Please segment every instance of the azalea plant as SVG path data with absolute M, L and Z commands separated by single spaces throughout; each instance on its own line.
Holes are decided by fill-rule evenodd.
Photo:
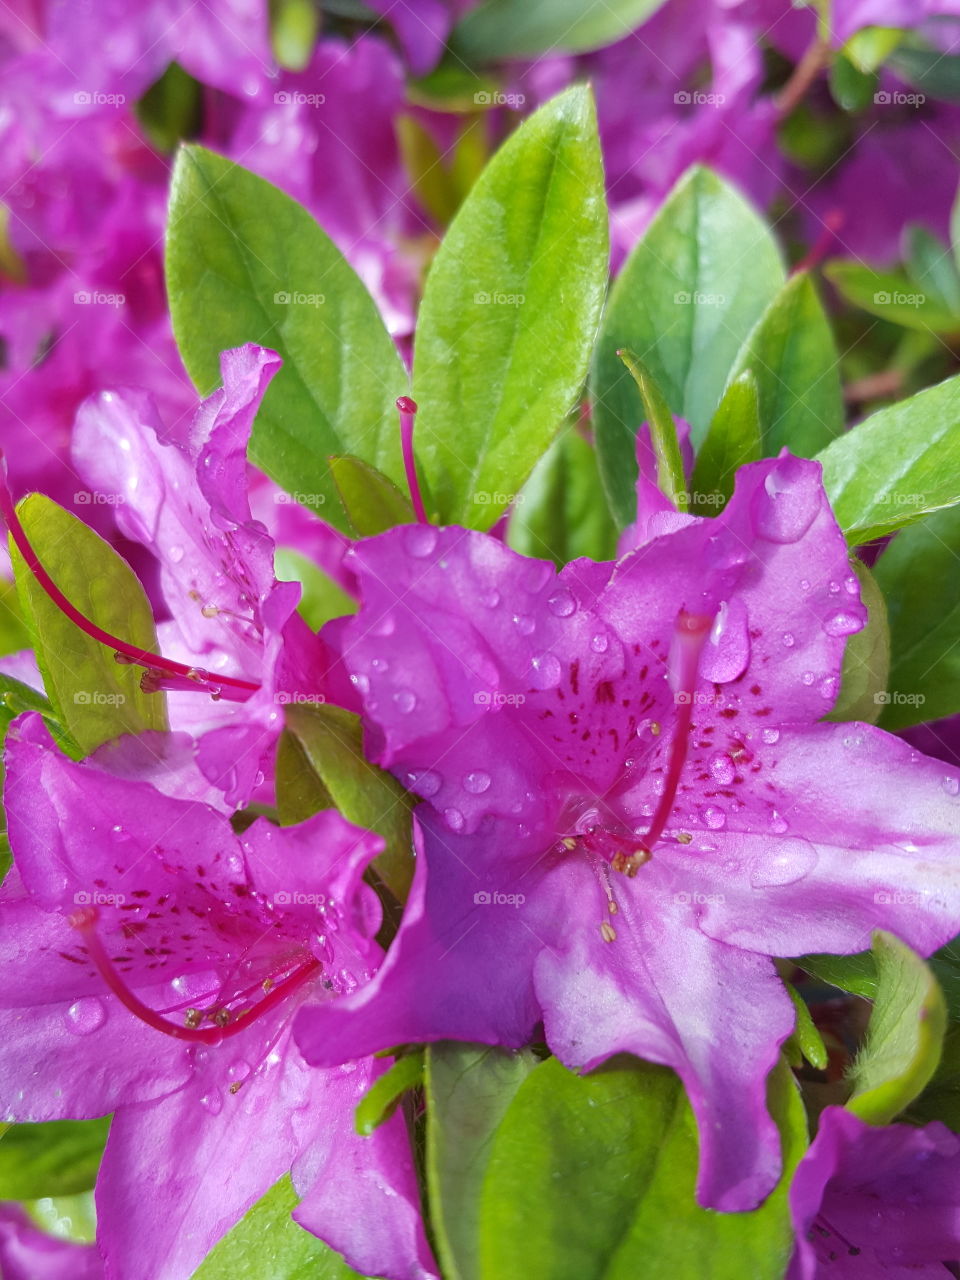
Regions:
M 8 1280 L 220 1280 L 698 1277 L 810 1280 L 956 1274 L 960 1253 L 960 688 L 956 596 L 960 558 L 960 226 L 953 155 L 960 35 L 947 4 L 447 3 L 244 3 L 215 6 L 34 4 L 0 18 L 4 154 L 0 517 L 6 530 L 0 670 L 5 826 L 0 894 L 0 1274 Z M 917 184 L 889 177 L 885 156 L 916 167 Z M 890 181 L 879 208 L 863 178 Z

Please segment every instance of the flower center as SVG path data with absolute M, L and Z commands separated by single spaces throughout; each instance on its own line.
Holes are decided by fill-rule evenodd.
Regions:
M 86 907 L 68 917 L 69 922 L 82 936 L 90 959 L 112 992 L 130 1012 L 150 1027 L 176 1039 L 216 1045 L 224 1039 L 244 1031 L 262 1016 L 274 1010 L 307 982 L 318 975 L 322 969 L 321 962 L 311 956 L 277 982 L 269 978 L 259 986 L 263 996 L 257 1003 L 243 1008 L 238 1012 L 224 1004 L 217 1004 L 206 1010 L 188 1008 L 182 1025 L 171 1021 L 147 1005 L 128 987 L 108 956 L 96 929 L 99 913 L 95 907 Z M 210 1020 L 214 1025 L 204 1027 L 199 1024 Z M 250 994 L 244 991 L 239 998 Z

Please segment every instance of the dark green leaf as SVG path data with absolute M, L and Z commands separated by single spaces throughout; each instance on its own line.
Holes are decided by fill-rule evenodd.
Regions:
M 342 1258 L 316 1237 L 298 1225 L 290 1215 L 299 1200 L 286 1176 L 261 1198 L 229 1233 L 221 1239 L 194 1274 L 192 1280 L 355 1280 L 358 1274 L 348 1267 Z
M 4 655 L 28 648 L 32 645 L 32 637 L 23 616 L 15 583 L 0 578 L 0 655 Z
M 407 389 L 407 374 L 368 292 L 338 249 L 302 207 L 259 177 L 199 146 L 183 148 L 174 170 L 167 239 L 167 282 L 172 316 L 181 356 L 200 391 L 208 394 L 219 382 L 220 351 L 251 341 L 272 347 L 285 362 L 267 392 L 250 440 L 250 459 L 307 506 L 323 508 L 323 518 L 344 529 L 345 521 L 327 461 L 331 454 L 354 453 L 398 481 L 403 475 L 395 399 Z
M 634 436 L 644 416 L 640 394 L 615 353 L 625 347 L 640 353 L 673 413 L 690 422 L 695 446 L 702 441 L 719 402 L 738 351 L 785 279 L 779 252 L 768 228 L 737 192 L 709 170 L 695 168 L 680 181 L 630 255 L 613 288 L 603 321 L 591 379 L 595 426 L 602 473 L 615 515 L 623 525 L 633 519 L 636 466 Z
M 598 561 L 615 558 L 617 533 L 608 509 L 600 478 L 595 451 L 573 426 L 563 433 L 537 465 L 517 502 L 509 523 L 509 544 L 523 554 L 537 558 L 550 558 L 559 567 L 576 558 L 586 556 Z
M 427 1176 L 432 1219 L 438 1254 L 447 1280 L 477 1280 L 479 1269 L 479 1232 L 480 1194 L 490 1154 L 491 1141 L 518 1089 L 537 1063 L 531 1052 L 510 1053 L 486 1046 L 440 1043 L 426 1047 L 427 1131 Z
M 896 74 L 927 96 L 950 101 L 960 101 L 960 56 L 946 53 L 940 48 L 915 46 L 911 47 L 903 44 L 890 56 L 889 65 Z M 893 105 L 920 107 L 924 100 L 922 95 L 900 95 L 908 100 L 898 103 L 888 93 L 887 102 Z
M 282 825 L 291 825 L 304 821 L 316 813 L 336 806 L 330 793 L 313 768 L 299 739 L 286 728 L 280 736 L 276 762 L 276 790 L 278 815 Z
M 140 690 L 141 668 L 117 664 L 113 650 L 86 635 L 52 602 L 27 568 L 18 551 L 11 550 L 25 616 L 35 637 L 35 646 L 47 693 L 58 719 L 85 755 L 120 734 L 167 729 L 164 695 Z M 42 494 L 31 494 L 17 506 L 23 527 L 43 566 L 66 597 L 86 617 L 106 631 L 148 653 L 159 652 L 152 611 L 136 575 L 114 550 L 90 528 Z
M 876 724 L 887 700 L 890 666 L 890 632 L 884 598 L 873 573 L 855 557 L 850 565 L 859 579 L 862 600 L 868 611 L 868 621 L 863 630 L 849 637 L 845 645 L 840 692 L 836 704 L 826 719 L 833 721 L 861 721 Z
M 62 1120 L 39 1124 L 10 1125 L 0 1140 L 0 1198 L 7 1200 L 30 1200 L 48 1196 L 72 1195 L 94 1187 L 110 1123 L 107 1118 L 84 1121 Z
M 642 23 L 663 4 L 663 0 L 489 0 L 466 16 L 454 31 L 453 44 L 454 51 L 467 60 L 481 62 L 504 58 L 530 58 L 544 53 L 583 52 L 612 43 Z
M 658 487 L 679 511 L 686 511 L 689 503 L 682 456 L 678 439 L 676 424 L 660 388 L 640 359 L 628 351 L 622 350 L 617 354 L 630 373 L 640 393 L 655 459 Z
M 824 467 L 824 483 L 838 520 L 852 546 L 860 545 L 921 519 L 924 514 L 960 503 L 960 375 L 883 409 L 831 443 L 818 457 Z
M 871 1124 L 889 1124 L 923 1089 L 933 1075 L 939 1062 L 947 1018 L 945 1000 L 930 969 L 910 948 L 890 934 L 878 931 L 874 938 L 873 952 L 878 976 L 877 992 L 864 1046 L 853 1063 L 849 1077 L 854 1091 L 846 1106 Z
M 423 1082 L 424 1066 L 424 1057 L 422 1049 L 401 1057 L 382 1075 L 374 1083 L 362 1098 L 355 1111 L 355 1131 L 362 1136 L 369 1136 L 395 1112 L 405 1093 L 420 1086 Z
M 695 514 L 718 514 L 733 493 L 736 471 L 741 465 L 758 460 L 762 455 L 762 445 L 757 380 L 750 370 L 746 369 L 729 383 L 711 421 L 704 441 L 697 453 L 691 484 L 691 505 Z
M 911 1122 L 924 1124 L 937 1119 L 956 1131 L 960 1131 L 960 1026 L 955 1024 L 950 1027 L 945 1037 L 941 1059 L 933 1078 L 920 1096 L 911 1105 L 903 1118 Z
M 877 991 L 877 972 L 874 957 L 870 951 L 848 956 L 836 956 L 821 954 L 804 956 L 797 959 L 796 964 L 818 979 L 829 984 L 867 999 L 874 999 Z
M 906 228 L 904 234 L 905 266 L 911 280 L 947 310 L 960 318 L 960 274 L 954 261 L 951 250 L 923 226 L 915 225 Z
M 763 314 L 735 360 L 731 379 L 748 370 L 756 377 L 764 455 L 774 456 L 785 446 L 795 455 L 809 457 L 824 447 L 843 430 L 845 416 L 839 370 L 839 360 L 830 325 L 812 281 L 804 272 L 793 275 Z
M 863 110 L 872 104 L 877 84 L 878 78 L 874 72 L 865 72 L 840 52 L 835 55 L 830 74 L 830 90 L 835 101 L 844 111 L 858 111 Z
M 492 1280 L 504 1276 L 548 1276 L 553 1280 L 694 1280 L 708 1273 L 712 1280 L 781 1280 L 794 1243 L 786 1197 L 791 1174 L 806 1145 L 806 1120 L 790 1071 L 781 1063 L 771 1077 L 770 1102 L 785 1142 L 785 1178 L 760 1209 L 748 1214 L 722 1214 L 699 1208 L 693 1199 L 699 1148 L 692 1114 L 678 1079 L 666 1069 L 622 1058 L 582 1078 L 569 1072 L 554 1058 L 540 1065 L 520 1088 L 494 1138 L 481 1201 L 481 1276 Z
M 883 726 L 892 730 L 954 714 L 960 710 L 960 506 L 938 512 L 898 534 L 876 563 L 876 579 L 886 599 L 889 618 L 892 663 L 882 719 Z
M 398 900 L 405 901 L 413 871 L 411 820 L 412 798 L 391 776 L 365 759 L 363 752 L 362 733 L 358 716 L 333 705 L 289 705 L 286 709 L 286 725 L 299 741 L 305 758 L 345 818 L 358 826 L 375 831 L 383 837 L 386 847 L 373 864 L 380 877 Z
M 607 238 L 602 171 L 593 102 L 588 89 L 574 88 L 552 100 L 514 132 L 485 169 L 454 219 L 430 269 L 419 317 L 414 365 L 415 397 L 419 404 L 417 448 L 441 521 L 488 528 L 520 488 L 556 433 L 582 386 L 606 284 Z
M 358 458 L 349 456 L 333 456 L 329 461 L 335 484 L 353 533 L 359 537 L 371 536 L 398 525 L 413 523 L 416 518 L 410 501 L 396 485 L 381 472 Z

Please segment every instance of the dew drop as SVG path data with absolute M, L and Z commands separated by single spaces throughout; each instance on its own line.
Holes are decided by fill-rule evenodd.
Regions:
M 945 775 L 942 780 L 942 786 L 944 791 L 948 794 L 954 796 L 960 794 L 960 779 L 954 775 Z
M 528 591 L 535 594 L 542 590 L 554 574 L 553 565 L 540 561 L 533 561 L 526 574 L 525 585 Z
M 513 621 L 521 635 L 529 635 L 533 633 L 536 625 L 534 619 L 527 615 L 518 614 L 513 616 Z
M 709 763 L 710 770 L 717 782 L 726 787 L 732 783 L 736 772 L 734 764 L 730 757 L 724 753 L 718 753 L 712 757 Z
M 98 1030 L 106 1021 L 106 1010 L 101 1000 L 95 996 L 81 998 L 73 1003 L 66 1012 L 65 1018 L 67 1029 L 73 1034 L 81 1036 L 88 1035 Z
M 762 730 L 761 737 L 763 742 L 768 745 L 773 745 L 780 739 L 780 731 L 775 728 L 766 728 Z
M 785 632 L 781 637 L 783 645 L 788 648 L 795 646 L 795 638 L 793 634 L 789 632 Z
M 802 683 L 806 686 L 811 686 L 815 680 L 815 674 L 811 671 L 807 671 L 802 674 L 801 679 Z
M 429 526 L 417 524 L 405 527 L 403 536 L 405 548 L 410 555 L 416 558 L 425 558 L 431 555 L 436 548 L 438 539 L 436 530 Z
M 371 660 L 370 667 L 379 672 L 383 672 L 389 669 L 389 662 L 385 659 L 376 657 Z
M 363 674 L 351 674 L 350 679 L 351 683 L 361 695 L 368 693 L 370 686 L 368 677 Z
M 609 643 L 608 636 L 604 633 L 596 633 L 591 640 L 591 649 L 596 653 L 601 654 L 607 651 Z
M 491 785 L 492 779 L 488 773 L 481 771 L 473 771 L 464 776 L 463 783 L 464 789 L 472 794 L 479 795 L 485 793 Z
M 844 579 L 843 585 L 848 594 L 856 597 L 859 593 L 859 584 L 857 578 L 851 575 Z
M 774 834 L 784 834 L 788 829 L 788 823 L 784 817 L 774 808 L 771 814 L 770 823 L 770 827 Z
M 379 618 L 368 628 L 369 634 L 379 637 L 388 637 L 394 633 L 396 625 L 396 621 L 392 614 L 386 613 Z
M 200 1100 L 202 1106 L 214 1116 L 218 1115 L 222 1109 L 223 1101 L 222 1095 L 219 1089 L 214 1088 L 203 1095 Z
M 754 495 L 753 518 L 757 533 L 767 540 L 782 544 L 796 543 L 807 532 L 821 508 L 822 499 L 820 486 L 808 483 L 808 464 L 792 456 L 779 459 L 766 476 L 762 488 Z
M 702 815 L 703 820 L 710 829 L 717 830 L 721 829 L 726 823 L 726 815 L 724 811 L 717 806 L 708 806 L 703 810 Z
M 862 628 L 862 619 L 851 612 L 841 610 L 827 618 L 823 624 L 823 629 L 827 635 L 838 638 L 859 632 Z
M 818 690 L 821 696 L 827 701 L 832 703 L 836 698 L 839 683 L 838 678 L 834 676 L 830 676 L 823 679 L 818 686 Z
M 485 606 L 492 609 L 497 607 L 500 603 L 501 599 L 500 591 L 492 589 L 483 596 L 483 602 Z
M 531 682 L 536 689 L 549 689 L 557 686 L 560 682 L 562 670 L 560 663 L 556 656 L 548 652 L 534 657 L 531 663 Z
M 416 695 L 411 691 L 407 689 L 402 689 L 397 691 L 393 695 L 393 700 L 400 712 L 404 714 L 408 714 L 416 708 L 417 702 Z
M 805 592 L 809 592 L 811 588 L 811 584 L 809 580 L 803 578 L 800 583 L 801 589 Z
M 453 832 L 458 832 L 462 830 L 465 824 L 464 816 L 461 811 L 455 808 L 448 808 L 443 811 L 443 816 L 447 824 Z
M 425 798 L 430 798 L 438 792 L 442 784 L 442 777 L 433 770 L 410 771 L 406 776 L 406 785 L 411 789 Z
M 173 564 L 178 564 L 184 559 L 184 548 L 179 545 L 174 545 L 168 548 L 168 557 Z
M 750 874 L 750 883 L 754 888 L 782 887 L 794 884 L 806 877 L 815 867 L 818 861 L 817 851 L 811 843 L 799 837 L 791 837 L 764 851 L 755 858 Z
M 555 616 L 562 617 L 568 617 L 574 613 L 577 607 L 575 599 L 571 592 L 565 588 L 560 588 L 548 601 L 548 607 Z

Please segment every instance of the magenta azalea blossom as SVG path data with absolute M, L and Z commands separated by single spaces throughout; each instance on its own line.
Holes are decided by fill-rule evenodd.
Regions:
M 250 345 L 222 354 L 223 387 L 202 402 L 192 422 L 179 437 L 165 431 L 148 396 L 137 392 L 104 393 L 86 404 L 79 415 L 74 442 L 75 464 L 91 485 L 120 498 L 115 511 L 120 532 L 148 547 L 160 563 L 162 595 L 174 621 L 160 630 L 162 648 L 167 655 L 234 682 L 219 689 L 234 700 L 215 703 L 195 692 L 174 694 L 175 725 L 201 737 L 198 760 L 207 777 L 222 788 L 231 807 L 244 803 L 262 779 L 265 761 L 282 726 L 281 704 L 288 688 L 316 682 L 320 649 L 296 609 L 300 587 L 275 580 L 273 539 L 250 512 L 246 447 L 256 410 L 281 361 L 273 352 Z
M 419 1222 L 416 1181 L 403 1119 L 397 1115 L 365 1140 L 353 1132 L 353 1107 L 383 1066 L 365 1058 L 328 1071 L 308 1068 L 289 1039 L 293 1011 L 304 1004 L 325 1001 L 367 982 L 378 961 L 379 903 L 360 877 L 383 842 L 327 811 L 296 827 L 277 828 L 262 819 L 238 837 L 227 820 L 204 805 L 167 798 L 147 784 L 110 775 L 89 763 L 73 763 L 56 750 L 38 715 L 17 720 L 9 737 L 5 799 L 15 866 L 0 891 L 5 980 L 2 997 L 2 1114 L 8 1120 L 29 1121 L 114 1115 L 97 1190 L 100 1246 L 110 1276 L 180 1280 L 195 1268 L 215 1241 L 289 1169 L 303 1199 L 294 1216 L 364 1272 L 404 1280 L 434 1274 Z M 28 1084 L 15 1068 L 32 1063 Z
M 940 1278 L 953 1274 L 940 1264 L 960 1256 L 960 1137 L 937 1121 L 918 1129 L 904 1124 L 874 1128 L 843 1108 L 829 1107 L 821 1114 L 818 1133 L 796 1172 L 790 1191 L 790 1206 L 798 1242 L 787 1280 L 874 1280 L 878 1276 Z
M 958 775 L 870 726 L 818 723 L 837 697 L 845 643 L 866 618 L 844 541 L 823 492 L 819 466 L 787 455 L 743 468 L 732 500 L 718 519 L 697 519 L 644 543 L 612 565 L 577 560 L 563 570 L 518 556 L 488 536 L 456 528 L 404 527 L 359 544 L 351 556 L 361 592 L 361 612 L 334 629 L 366 718 L 368 749 L 427 801 L 419 810 L 424 852 L 398 940 L 374 982 L 335 1005 L 302 1011 L 296 1035 L 309 1061 L 328 1063 L 400 1042 L 452 1038 L 521 1046 L 542 1020 L 549 1046 L 570 1066 L 587 1069 L 624 1050 L 676 1069 L 687 1087 L 701 1134 L 700 1200 L 718 1209 L 748 1210 L 770 1190 L 780 1171 L 779 1142 L 764 1103 L 764 1082 L 793 1023 L 792 1005 L 770 958 L 812 951 L 857 952 L 884 926 L 927 954 L 960 929 Z
M 104 1267 L 95 1246 L 57 1238 L 39 1229 L 19 1204 L 0 1202 L 0 1274 L 7 1280 L 102 1280 Z

